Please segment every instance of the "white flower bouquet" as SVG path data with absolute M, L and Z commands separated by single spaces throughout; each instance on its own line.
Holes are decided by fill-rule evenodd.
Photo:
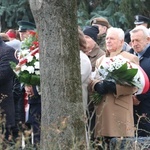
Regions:
M 107 58 L 103 61 L 101 65 L 99 66 L 98 71 L 101 77 L 105 80 L 111 81 L 116 83 L 119 84 L 123 85 L 134 86 L 138 88 L 139 90 L 142 89 L 143 89 L 142 79 L 141 72 L 138 66 L 138 65 L 132 63 L 127 59 L 119 55 L 118 56 Z
M 103 80 L 111 81 L 117 84 L 123 85 L 134 86 L 138 88 L 136 93 L 134 94 L 141 94 L 145 93 L 149 90 L 150 86 L 148 76 L 140 66 L 133 63 L 129 62 L 129 60 L 119 55 L 111 58 L 107 57 L 102 61 L 101 65 L 97 68 L 100 76 L 102 81 Z M 96 105 L 100 103 L 103 97 L 103 96 L 96 92 L 91 96 L 94 104 Z
M 37 38 L 37 34 L 36 33 L 32 31 L 30 34 L 31 35 L 27 38 L 25 40 L 23 44 L 23 49 L 20 51 L 16 51 L 16 56 L 19 62 L 18 64 L 11 62 L 11 65 L 18 78 L 20 82 L 25 84 L 28 85 L 40 85 L 40 71 L 39 54 L 39 47 Z

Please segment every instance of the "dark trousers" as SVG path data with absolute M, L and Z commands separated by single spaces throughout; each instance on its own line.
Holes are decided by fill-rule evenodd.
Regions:
M 30 124 L 32 128 L 33 132 L 33 139 L 34 145 L 39 145 L 40 143 L 40 139 L 41 125 L 41 103 L 33 103 L 35 104 L 30 104 L 29 113 L 29 121 L 28 121 Z

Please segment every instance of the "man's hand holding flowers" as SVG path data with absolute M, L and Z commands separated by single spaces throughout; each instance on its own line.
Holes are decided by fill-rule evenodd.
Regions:
M 110 92 L 111 93 L 115 93 L 116 95 L 116 84 L 115 83 L 111 81 L 104 80 L 101 82 L 96 83 L 94 87 L 95 91 L 96 91 L 101 95 L 102 95 L 106 94 Z
M 96 99 L 95 102 L 97 103 L 101 101 L 103 95 L 107 94 L 108 93 L 114 93 L 117 97 L 120 95 L 120 91 L 122 87 L 124 88 L 131 89 L 128 87 L 135 87 L 135 90 L 136 94 L 143 93 L 147 91 L 149 87 L 149 83 L 148 85 L 146 82 L 148 78 L 144 73 L 144 71 L 137 65 L 130 62 L 129 61 L 129 60 L 118 55 L 118 56 L 107 58 L 106 58 L 102 61 L 100 66 L 97 68 L 97 72 L 98 72 L 100 78 L 100 82 L 96 83 L 94 87 L 94 89 L 97 93 L 94 95 L 100 94 L 99 99 L 99 101 L 97 97 L 98 96 L 93 96 L 97 98 Z M 116 92 L 116 87 L 119 87 L 119 89 L 117 88 L 118 89 Z M 132 92 L 131 90 L 130 92 Z

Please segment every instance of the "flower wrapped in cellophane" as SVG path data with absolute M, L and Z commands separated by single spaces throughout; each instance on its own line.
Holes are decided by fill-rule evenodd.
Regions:
M 97 69 L 99 73 L 100 79 L 103 80 L 111 81 L 117 84 L 124 85 L 133 86 L 137 87 L 137 92 L 134 94 L 143 94 L 147 92 L 149 88 L 150 84 L 149 85 L 149 80 L 147 75 L 144 71 L 140 66 L 130 62 L 129 60 L 125 58 L 120 55 L 112 57 L 107 57 L 104 59 L 103 60 L 101 64 Z M 103 97 L 103 95 L 98 94 L 100 93 L 95 92 L 91 97 L 93 101 L 94 104 L 96 105 L 100 103 Z
M 25 84 L 28 85 L 40 85 L 40 71 L 39 54 L 39 46 L 37 33 L 33 31 L 31 31 L 29 36 L 23 41 L 21 51 L 16 51 L 15 55 L 17 58 L 19 62 L 18 64 L 11 62 L 11 65 L 18 78 L 20 82 Z
M 144 92 L 144 93 L 148 90 L 149 86 L 149 82 L 148 78 L 146 74 L 142 68 L 140 66 L 130 62 L 129 60 L 125 58 L 120 55 L 112 57 L 106 57 L 102 62 L 98 69 L 98 71 L 100 75 L 103 79 L 104 80 L 106 80 L 114 82 L 117 84 L 132 86 L 134 86 L 138 88 L 138 89 L 137 93 L 140 94 Z M 148 83 L 145 82 L 147 82 L 148 80 Z

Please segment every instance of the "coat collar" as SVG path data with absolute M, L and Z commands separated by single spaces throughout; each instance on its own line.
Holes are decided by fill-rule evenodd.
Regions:
M 143 57 L 150 57 L 150 45 L 146 50 L 144 54 L 143 53 Z
M 94 58 L 95 57 L 96 57 L 99 51 L 99 45 L 98 47 L 97 43 L 90 53 L 88 53 L 88 57 Z
M 117 56 L 118 55 L 123 51 L 121 50 L 116 50 L 118 51 L 112 52 L 110 53 L 110 57 Z
M 143 54 L 141 58 L 146 57 L 148 57 L 146 58 L 150 57 L 150 45 L 146 50 L 144 54 Z M 133 47 L 132 50 L 131 48 L 129 52 L 133 54 L 135 54 Z

